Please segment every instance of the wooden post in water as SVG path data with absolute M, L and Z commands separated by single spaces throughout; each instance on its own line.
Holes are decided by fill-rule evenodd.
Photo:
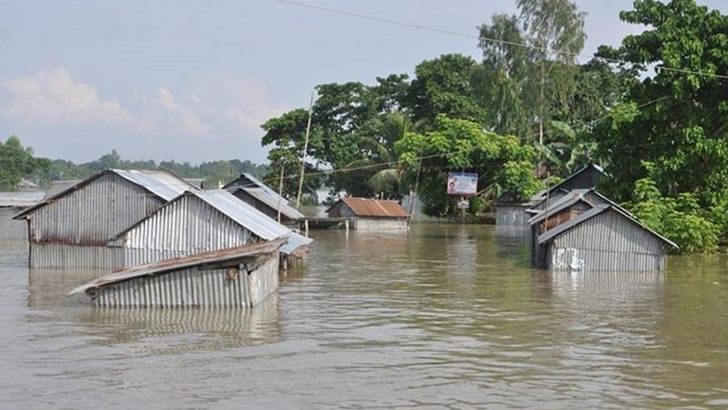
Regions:
M 309 237 L 309 221 L 307 220 L 304 221 L 305 235 L 307 237 Z

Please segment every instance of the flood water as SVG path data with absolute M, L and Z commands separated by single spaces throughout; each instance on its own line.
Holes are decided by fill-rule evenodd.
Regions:
M 728 256 L 671 257 L 666 274 L 554 274 L 529 268 L 527 243 L 516 233 L 490 226 L 414 225 L 409 234 L 352 234 L 347 238 L 343 231 L 313 231 L 314 242 L 304 270 L 290 274 L 266 303 L 249 311 L 205 309 L 98 309 L 77 305 L 64 294 L 93 272 L 27 271 L 25 247 L 0 244 L 0 409 L 395 409 L 728 409 Z

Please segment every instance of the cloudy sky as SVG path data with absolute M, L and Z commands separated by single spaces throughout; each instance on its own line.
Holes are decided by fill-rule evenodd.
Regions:
M 319 83 L 347 81 L 372 82 L 376 76 L 408 72 L 419 62 L 446 53 L 463 53 L 478 57 L 475 40 L 399 27 L 294 6 L 274 0 L 200 1 L 63 1 L 7 0 L 0 2 L 0 139 L 16 134 L 39 155 L 81 161 L 93 160 L 115 147 L 124 158 L 189 161 L 195 163 L 206 160 L 239 158 L 263 162 L 267 151 L 260 143 L 262 121 L 290 109 L 306 106 L 312 87 Z M 306 3 L 476 35 L 476 26 L 489 20 L 492 13 L 515 12 L 514 0 L 298 0 Z M 579 9 L 588 12 L 586 29 L 588 38 L 585 54 L 592 54 L 599 44 L 618 44 L 622 37 L 640 28 L 620 23 L 617 13 L 632 6 L 629 0 L 578 0 Z M 728 0 L 703 0 L 699 2 L 728 13 Z

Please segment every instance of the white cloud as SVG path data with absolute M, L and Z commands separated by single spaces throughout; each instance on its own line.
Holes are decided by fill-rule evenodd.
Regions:
M 291 108 L 287 105 L 272 102 L 268 94 L 267 84 L 261 80 L 248 77 L 237 77 L 229 75 L 217 75 L 204 80 L 196 93 L 191 96 L 191 100 L 204 112 L 215 117 L 217 121 L 226 122 L 238 130 L 257 136 L 262 133 L 260 125 L 270 118 L 279 115 Z
M 132 122 L 132 115 L 114 99 L 101 99 L 96 89 L 82 82 L 75 82 L 67 69 L 60 67 L 49 71 L 39 71 L 34 74 L 7 79 L 0 79 L 0 93 L 4 94 L 4 103 L 0 106 L 0 110 L 9 117 L 19 119 L 28 123 L 40 124 L 79 123 L 99 123 L 128 124 Z
M 165 87 L 159 87 L 149 90 L 130 90 L 128 95 L 121 96 L 123 105 L 114 98 L 102 97 L 94 86 L 74 79 L 68 69 L 61 67 L 12 78 L 0 78 L 0 117 L 18 125 L 28 126 L 38 131 L 45 129 L 56 132 L 66 128 L 97 135 L 124 135 L 128 142 L 147 148 L 150 142 L 148 136 L 165 140 L 170 139 L 190 147 L 196 146 L 193 140 L 180 140 L 179 136 L 214 141 L 221 146 L 237 148 L 243 145 L 260 147 L 260 138 L 263 132 L 259 126 L 270 118 L 278 115 L 291 108 L 271 101 L 266 83 L 256 78 L 235 76 L 226 74 L 210 76 L 191 83 L 190 88 L 181 92 Z
M 208 125 L 201 120 L 197 112 L 189 106 L 178 102 L 170 89 L 161 87 L 155 90 L 150 95 L 142 97 L 142 110 L 144 113 L 139 122 L 139 127 L 141 131 L 151 134 L 167 134 L 197 136 L 203 136 L 209 134 L 210 130 Z

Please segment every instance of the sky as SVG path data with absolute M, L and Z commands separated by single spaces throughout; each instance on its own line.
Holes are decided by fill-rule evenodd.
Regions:
M 357 81 L 371 84 L 376 77 L 396 73 L 411 73 L 417 63 L 447 53 L 460 53 L 479 58 L 476 40 L 407 28 L 299 7 L 275 0 L 199 1 L 176 0 L 76 1 L 3 0 L 0 4 L 0 140 L 15 134 L 39 156 L 85 163 L 115 149 L 126 159 L 176 160 L 195 163 L 226 158 L 266 162 L 267 148 L 261 146 L 261 123 L 292 108 L 307 107 L 313 86 L 323 83 Z M 515 13 L 515 0 L 296 0 L 305 3 L 421 25 L 476 35 L 478 25 L 489 22 L 493 13 Z M 619 22 L 619 11 L 631 8 L 632 0 L 576 0 L 579 10 L 586 12 L 587 41 L 583 54 L 591 55 L 600 44 L 618 45 L 625 35 L 639 32 L 643 28 Z M 699 0 L 704 4 L 728 14 L 728 0 Z

